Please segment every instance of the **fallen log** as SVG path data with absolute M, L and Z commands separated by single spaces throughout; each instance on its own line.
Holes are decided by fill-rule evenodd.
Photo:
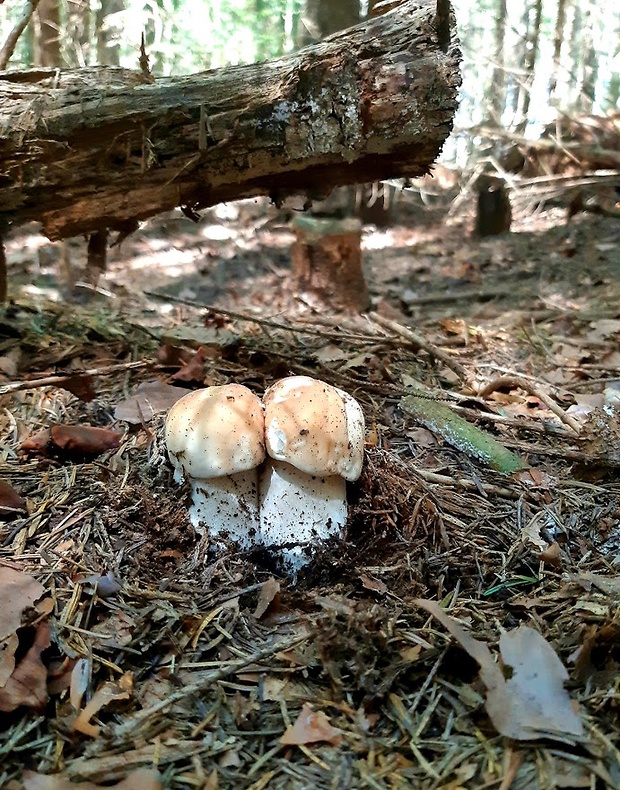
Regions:
M 267 194 L 277 203 L 292 194 L 306 194 L 310 199 L 325 195 L 335 186 L 391 177 L 419 176 L 427 173 L 450 131 L 457 102 L 460 58 L 453 15 L 445 0 L 406 0 L 382 15 L 291 55 L 264 63 L 225 68 L 182 77 L 154 79 L 147 72 L 101 67 L 66 71 L 50 69 L 0 73 L 0 236 L 7 227 L 34 220 L 41 222 L 43 231 L 51 240 L 112 230 L 126 236 L 141 220 L 178 206 L 191 216 L 203 208 L 225 201 Z

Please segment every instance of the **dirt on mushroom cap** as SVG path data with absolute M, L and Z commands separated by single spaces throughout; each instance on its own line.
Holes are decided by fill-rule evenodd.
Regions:
M 349 480 L 355 480 L 360 474 L 363 451 L 363 416 L 360 408 L 357 420 L 361 425 L 361 430 L 355 430 L 359 441 L 352 441 L 350 430 L 351 419 L 343 396 L 350 397 L 331 385 L 305 376 L 296 376 L 280 380 L 267 390 L 263 398 L 265 409 L 265 435 L 268 454 L 277 460 L 286 461 L 307 474 L 326 475 L 339 475 Z
M 182 468 L 187 475 L 196 479 L 204 479 L 226 475 L 251 469 L 259 465 L 265 457 L 263 408 L 259 398 L 246 387 L 235 383 L 222 386 L 211 387 L 190 393 L 176 402 L 169 412 L 166 424 L 166 442 L 169 453 L 175 466 Z

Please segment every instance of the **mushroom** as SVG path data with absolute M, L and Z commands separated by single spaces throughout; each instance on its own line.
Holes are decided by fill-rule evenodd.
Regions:
M 222 386 L 214 386 L 189 393 L 176 402 L 169 411 L 165 427 L 165 439 L 168 453 L 175 470 L 174 476 L 178 483 L 185 477 L 191 485 L 190 519 L 199 534 L 210 538 L 227 537 L 246 549 L 256 543 L 259 525 L 258 510 L 258 467 L 265 457 L 263 408 L 260 399 L 245 387 L 236 383 Z M 215 540 L 215 547 L 222 547 L 224 542 Z
M 333 537 L 342 537 L 347 517 L 346 482 L 358 480 L 362 470 L 365 423 L 360 405 L 351 395 L 324 382 L 305 376 L 293 376 L 278 381 L 267 390 L 263 398 L 265 410 L 265 440 L 268 456 L 259 477 L 260 538 L 265 547 L 277 549 L 285 567 L 295 573 L 307 563 L 317 542 Z

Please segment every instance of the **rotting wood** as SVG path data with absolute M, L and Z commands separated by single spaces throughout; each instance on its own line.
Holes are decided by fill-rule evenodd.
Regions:
M 50 240 L 108 229 L 123 232 L 131 223 L 179 206 L 195 211 L 228 200 L 267 194 L 277 203 L 292 194 L 307 194 L 311 199 L 328 193 L 334 186 L 392 177 L 419 176 L 427 173 L 452 128 L 460 77 L 454 15 L 450 15 L 450 45 L 444 53 L 437 36 L 435 0 L 407 0 L 392 10 L 294 54 L 270 62 L 226 68 L 183 77 L 151 80 L 139 71 L 103 67 L 64 71 L 45 69 L 0 73 L 0 227 L 38 219 Z

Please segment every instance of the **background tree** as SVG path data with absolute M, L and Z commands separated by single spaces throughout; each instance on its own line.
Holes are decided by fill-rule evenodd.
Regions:
M 124 0 L 100 0 L 96 15 L 96 42 L 97 62 L 101 65 L 116 66 L 120 65 L 121 53 L 120 33 L 122 29 L 119 20 L 125 6 Z
M 520 119 L 516 127 L 517 133 L 523 133 L 528 123 L 530 105 L 535 75 L 535 67 L 538 56 L 541 27 L 543 0 L 533 0 L 533 4 L 528 7 L 528 31 L 525 41 L 525 51 L 523 77 L 520 84 L 519 99 L 519 107 Z
M 61 55 L 61 45 L 60 0 L 40 0 L 34 18 L 34 65 L 45 67 L 59 67 L 63 65 Z
M 490 121 L 494 126 L 500 126 L 506 101 L 505 82 L 505 33 L 507 21 L 507 0 L 496 0 L 494 35 L 493 62 L 490 74 L 490 82 L 487 89 L 488 102 Z
M 332 33 L 349 27 L 360 21 L 360 0 L 340 0 L 336 2 L 332 0 L 306 0 L 305 7 L 303 11 L 299 28 L 298 45 L 303 46 L 317 41 Z
M 552 68 L 548 92 L 550 104 L 553 104 L 556 98 L 556 92 L 561 64 L 561 56 L 564 39 L 566 15 L 566 10 L 569 0 L 558 0 L 553 39 L 553 53 Z

